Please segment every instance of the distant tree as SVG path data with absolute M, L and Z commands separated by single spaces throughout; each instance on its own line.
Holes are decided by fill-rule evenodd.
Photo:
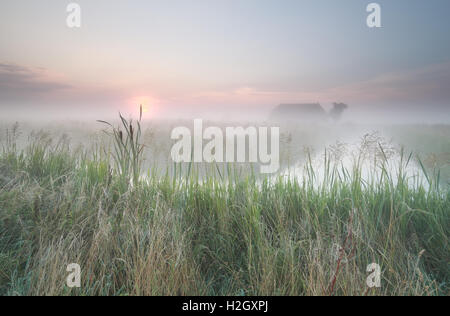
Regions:
M 343 113 L 348 107 L 348 105 L 344 103 L 333 103 L 333 108 L 330 110 L 329 114 L 331 118 L 335 121 L 339 121 Z

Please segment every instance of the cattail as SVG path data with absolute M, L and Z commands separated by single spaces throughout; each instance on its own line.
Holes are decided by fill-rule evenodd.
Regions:
M 123 135 L 122 131 L 119 131 L 119 137 L 122 142 L 123 140 Z
M 131 123 L 130 124 L 130 130 L 131 140 L 133 140 L 133 127 Z

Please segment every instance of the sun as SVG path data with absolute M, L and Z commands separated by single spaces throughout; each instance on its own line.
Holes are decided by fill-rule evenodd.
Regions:
M 145 103 L 140 103 L 139 106 L 140 109 L 142 106 L 142 112 L 144 113 L 148 113 L 149 111 L 149 105 Z
M 140 108 L 142 105 L 142 112 L 144 117 L 146 118 L 151 117 L 158 102 L 157 99 L 147 95 L 143 95 L 145 96 L 138 96 L 131 98 L 130 103 L 131 108 L 132 106 L 132 112 L 135 113 L 135 112 L 139 113 L 140 112 Z

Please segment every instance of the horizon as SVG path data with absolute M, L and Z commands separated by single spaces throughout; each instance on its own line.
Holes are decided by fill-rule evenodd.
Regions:
M 148 296 L 168 312 L 249 312 L 278 313 L 299 307 L 298 296 L 445 296 L 450 294 L 449 245 L 450 235 L 450 74 L 450 0 L 282 0 L 130 0 L 126 1 L 86 0 L 2 0 L 0 10 L 0 296 Z
M 20 0 L 1 2 L 0 34 L 2 43 L 0 53 L 0 113 L 20 118 L 36 119 L 40 117 L 89 119 L 112 116 L 119 111 L 128 115 L 137 115 L 139 105 L 143 105 L 146 118 L 188 118 L 193 117 L 218 118 L 227 117 L 264 119 L 280 103 L 321 103 L 326 109 L 333 102 L 348 103 L 347 120 L 361 121 L 365 119 L 390 120 L 395 116 L 407 122 L 449 122 L 450 116 L 450 41 L 447 35 L 450 23 L 446 17 L 450 3 L 444 0 L 434 1 L 431 5 L 421 1 L 378 1 L 381 7 L 382 28 L 370 28 L 366 25 L 368 0 L 342 3 L 322 1 L 284 1 L 282 6 L 272 1 L 224 1 L 188 3 L 184 1 L 128 1 L 124 3 L 77 1 L 81 9 L 81 28 L 70 28 L 66 25 L 68 1 L 57 2 L 47 0 L 32 2 Z

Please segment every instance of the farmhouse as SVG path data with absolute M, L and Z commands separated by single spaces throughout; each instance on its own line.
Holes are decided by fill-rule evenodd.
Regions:
M 277 120 L 297 120 L 310 121 L 325 120 L 328 116 L 326 112 L 319 103 L 310 103 L 306 104 L 281 104 L 275 108 L 272 112 L 271 118 Z
M 281 104 L 274 109 L 271 114 L 271 119 L 278 121 L 282 120 L 309 121 L 325 121 L 331 119 L 335 120 L 335 121 L 339 120 L 342 114 L 348 107 L 345 103 L 333 103 L 333 107 L 329 113 L 326 112 L 322 106 L 318 103 L 301 103 L 299 104 Z

